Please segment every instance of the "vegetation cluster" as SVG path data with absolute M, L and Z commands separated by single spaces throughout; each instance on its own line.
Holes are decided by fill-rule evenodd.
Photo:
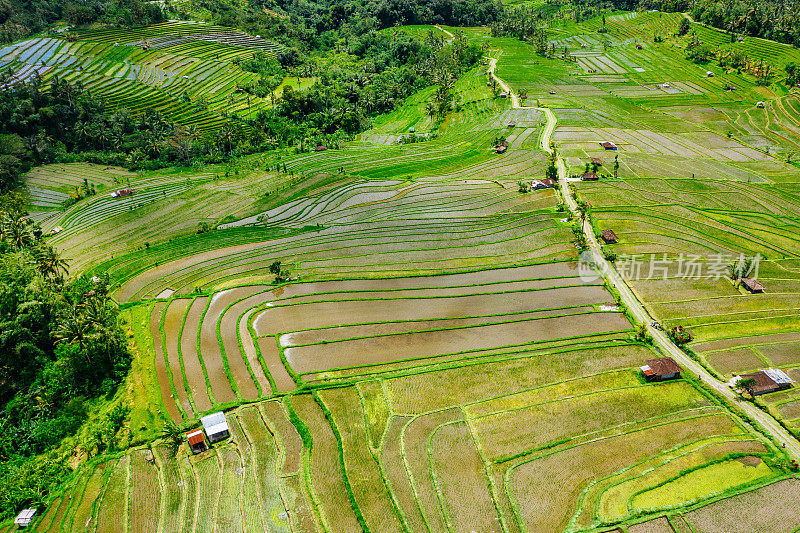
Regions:
M 60 480 L 67 470 L 62 455 L 54 452 L 63 439 L 76 432 L 87 419 L 96 398 L 113 396 L 119 384 L 126 375 L 131 361 L 118 320 L 117 307 L 109 295 L 110 284 L 107 277 L 68 277 L 67 263 L 46 241 L 39 227 L 28 218 L 24 208 L 24 196 L 19 193 L 8 193 L 0 201 L 0 366 L 0 509 L 11 511 L 24 504 L 41 502 L 52 484 Z M 125 407 L 116 408 L 111 425 L 94 428 L 91 447 L 96 453 L 116 446 L 115 436 L 125 416 Z
M 41 31 L 51 24 L 62 19 L 70 24 L 77 25 L 90 24 L 95 22 L 121 26 L 139 26 L 166 21 L 170 14 L 169 6 L 163 7 L 158 3 L 141 0 L 3 0 L 0 4 L 0 42 L 10 42 L 30 34 Z

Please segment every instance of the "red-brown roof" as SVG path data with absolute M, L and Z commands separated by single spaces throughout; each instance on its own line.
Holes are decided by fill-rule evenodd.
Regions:
M 592 156 L 591 161 L 593 164 L 602 165 L 603 163 L 603 161 L 599 158 L 595 157 L 593 157 Z
M 646 365 L 650 367 L 654 374 L 661 376 L 671 374 L 680 373 L 683 369 L 670 357 L 662 357 L 660 358 L 652 359 L 646 361 Z
M 605 142 L 600 143 L 603 148 L 607 150 L 610 149 L 615 149 L 617 148 L 615 144 L 607 141 Z
M 186 437 L 189 444 L 193 446 L 200 443 L 204 442 L 205 438 L 202 430 L 198 429 L 193 431 L 186 434 Z
M 599 180 L 599 178 L 597 174 L 593 172 L 585 172 L 581 177 L 583 181 L 590 181 Z
M 751 278 L 741 278 L 741 282 L 746 288 L 752 292 L 763 292 L 765 286 L 755 279 Z
M 615 235 L 614 231 L 610 229 L 605 229 L 607 230 L 602 230 L 601 235 L 603 239 L 606 243 L 614 243 L 618 242 L 617 236 Z
M 768 375 L 763 371 L 753 373 L 739 375 L 743 379 L 747 379 L 751 378 L 755 380 L 755 383 L 752 387 L 752 391 L 754 395 L 780 390 L 780 385 L 776 382 Z

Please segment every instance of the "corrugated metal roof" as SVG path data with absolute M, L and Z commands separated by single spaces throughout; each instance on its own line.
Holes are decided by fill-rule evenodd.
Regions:
M 217 435 L 221 433 L 228 432 L 229 428 L 227 422 L 223 422 L 212 426 L 209 426 L 205 428 L 209 436 Z
M 201 423 L 206 430 L 210 427 L 222 423 L 226 423 L 226 418 L 224 412 L 220 411 L 208 415 L 201 418 Z
M 37 511 L 37 509 L 30 508 L 32 509 L 25 509 L 16 517 L 14 521 L 15 525 L 25 526 L 29 525 L 33 517 Z
M 763 370 L 772 380 L 779 384 L 790 384 L 794 381 L 783 371 L 779 369 L 768 368 Z
M 187 433 L 186 437 L 190 445 L 195 445 L 201 443 L 205 440 L 205 437 L 202 430 L 198 429 L 197 430 Z

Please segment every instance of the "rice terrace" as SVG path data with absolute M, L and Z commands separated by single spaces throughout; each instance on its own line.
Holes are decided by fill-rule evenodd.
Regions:
M 800 57 L 800 4 L 770 0 L 611 0 L 276 1 L 0 0 L 0 532 L 433 532 L 800 533 Z

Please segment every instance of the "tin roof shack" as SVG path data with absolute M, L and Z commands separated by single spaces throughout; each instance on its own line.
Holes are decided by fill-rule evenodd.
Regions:
M 755 294 L 759 293 L 763 293 L 765 287 L 760 282 L 755 279 L 751 278 L 741 278 L 741 282 L 744 287 L 750 292 Z
M 615 244 L 619 241 L 613 230 L 609 229 L 601 231 L 601 236 L 605 243 L 610 244 Z
M 37 511 L 37 509 L 33 508 L 25 509 L 15 518 L 14 524 L 21 528 L 26 527 L 29 525 Z
M 740 380 L 749 379 L 753 379 L 755 382 L 748 391 L 754 396 L 756 396 L 788 389 L 792 387 L 793 380 L 783 371 L 779 369 L 767 368 L 769 369 L 763 369 L 758 372 L 747 374 L 743 374 L 733 381 L 734 383 Z
M 226 438 L 230 437 L 229 428 L 224 412 L 220 411 L 201 418 L 201 423 L 208 437 L 209 442 L 213 443 Z
M 682 369 L 671 357 L 663 357 L 654 359 L 647 360 L 645 365 L 640 368 L 645 377 L 648 382 L 661 381 L 680 378 Z
M 194 455 L 207 450 L 207 446 L 203 432 L 201 429 L 197 429 L 186 434 L 187 441 Z
M 547 178 L 539 180 L 532 180 L 531 185 L 531 190 L 537 190 L 555 187 L 556 182 L 550 178 Z

